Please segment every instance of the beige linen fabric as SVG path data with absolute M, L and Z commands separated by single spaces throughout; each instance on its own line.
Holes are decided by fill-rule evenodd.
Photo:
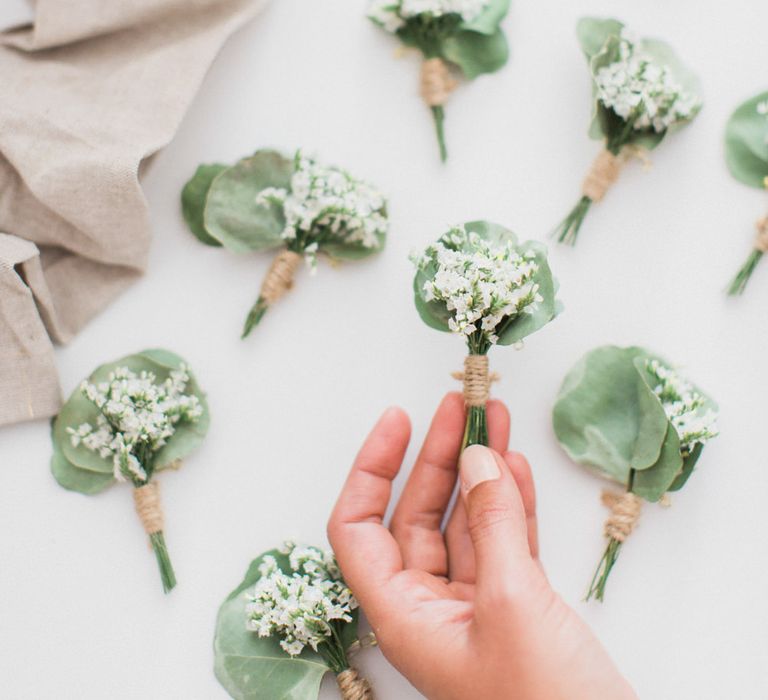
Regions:
M 227 37 L 262 6 L 261 0 L 36 0 L 34 25 L 0 33 L 0 232 L 0 326 L 0 425 L 54 414 L 61 404 L 51 342 L 65 342 L 138 276 L 145 268 L 150 237 L 147 207 L 138 179 L 149 158 L 169 142 L 212 60 Z

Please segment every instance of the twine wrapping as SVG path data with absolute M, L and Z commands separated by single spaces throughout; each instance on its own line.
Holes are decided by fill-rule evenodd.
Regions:
M 282 297 L 293 285 L 295 274 L 302 261 L 302 256 L 294 251 L 283 250 L 274 259 L 263 281 L 260 292 L 260 298 L 270 305 Z
M 642 504 L 642 499 L 630 492 L 619 493 L 607 490 L 602 492 L 601 499 L 604 505 L 611 509 L 611 513 L 606 521 L 604 531 L 605 536 L 622 543 L 627 539 L 634 529 L 640 517 Z
M 458 83 L 452 76 L 446 63 L 440 58 L 431 58 L 424 61 L 421 68 L 421 94 L 426 104 L 431 107 L 441 106 L 446 103 L 450 95 L 456 88 Z
M 768 253 L 768 216 L 759 219 L 756 223 L 756 229 L 757 231 L 754 243 L 754 249 L 762 253 Z
M 164 523 L 158 484 L 153 482 L 134 489 L 133 493 L 135 508 L 146 533 L 150 535 L 157 533 L 162 532 Z
M 463 394 L 466 406 L 473 407 L 485 406 L 490 396 L 490 387 L 491 383 L 498 380 L 498 374 L 489 374 L 489 363 L 487 355 L 467 355 L 464 361 L 464 371 L 452 373 L 453 378 L 463 382 Z
M 625 160 L 624 155 L 616 156 L 604 148 L 596 158 L 583 182 L 582 189 L 582 194 L 594 202 L 599 202 L 604 197 L 608 190 L 617 180 Z
M 372 689 L 367 679 L 361 677 L 355 668 L 349 668 L 336 675 L 337 682 L 340 689 L 343 700 L 373 700 L 374 697 Z

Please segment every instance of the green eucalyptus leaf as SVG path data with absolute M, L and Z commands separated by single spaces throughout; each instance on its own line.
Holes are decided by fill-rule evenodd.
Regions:
M 761 189 L 765 188 L 765 179 L 768 175 L 768 115 L 758 113 L 757 105 L 768 100 L 768 92 L 762 92 L 739 105 L 727 122 L 725 135 L 726 161 L 731 172 L 741 182 Z
M 493 34 L 484 34 L 473 31 L 460 31 L 444 39 L 441 46 L 441 53 L 444 58 L 459 67 L 467 79 L 471 80 L 482 74 L 496 71 L 505 65 L 508 59 L 509 51 L 506 38 L 501 29 L 497 29 Z
M 509 345 L 520 341 L 539 330 L 556 317 L 562 310 L 562 304 L 556 299 L 557 285 L 556 281 L 553 277 L 548 263 L 546 246 L 536 241 L 527 241 L 520 245 L 521 252 L 532 251 L 538 267 L 533 279 L 539 284 L 539 293 L 542 299 L 529 313 L 525 313 L 518 317 L 499 334 L 498 345 Z
M 610 37 L 619 37 L 625 25 L 618 20 L 609 18 L 605 19 L 590 17 L 584 17 L 578 20 L 576 33 L 582 49 L 587 58 L 591 59 L 603 50 Z
M 681 471 L 669 487 L 667 491 L 677 491 L 682 488 L 693 473 L 696 464 L 703 450 L 704 445 L 698 442 L 694 447 L 690 454 L 685 457 L 683 461 L 683 466 Z
M 646 469 L 656 461 L 667 433 L 668 421 L 659 403 L 649 402 L 643 383 L 639 381 L 635 360 L 650 357 L 646 351 L 637 347 L 620 348 L 613 346 L 602 346 L 586 354 L 567 375 L 559 392 L 553 411 L 553 427 L 558 440 L 565 451 L 573 460 L 623 485 L 627 484 L 631 468 Z
M 222 164 L 202 164 L 197 169 L 192 178 L 187 182 L 182 190 L 181 199 L 183 216 L 191 232 L 203 243 L 213 246 L 221 246 L 220 242 L 208 234 L 204 225 L 203 215 L 207 196 L 211 183 L 216 176 L 228 167 Z
M 383 233 L 375 235 L 378 241 L 378 246 L 374 247 L 369 247 L 365 246 L 360 242 L 331 241 L 320 244 L 319 250 L 333 259 L 343 261 L 354 261 L 363 259 L 375 254 L 382 252 L 386 244 L 386 235 Z
M 86 422 L 95 427 L 99 412 L 97 407 L 84 396 L 78 386 L 54 420 L 52 435 L 55 451 L 60 451 L 65 461 L 74 468 L 112 477 L 113 465 L 111 459 L 102 457 L 81 445 L 73 446 L 65 428 L 70 427 L 75 428 Z M 176 460 L 184 457 L 199 445 L 207 431 L 210 419 L 206 400 L 192 372 L 188 370 L 190 377 L 187 390 L 199 399 L 203 408 L 203 413 L 196 423 L 181 423 L 174 434 L 156 455 L 155 469 L 159 470 L 171 466 Z M 150 349 L 100 366 L 87 378 L 90 383 L 106 382 L 109 374 L 119 367 L 126 367 L 135 372 L 147 371 L 155 374 L 159 382 L 164 381 L 173 369 L 177 369 L 184 361 L 179 356 L 164 350 Z M 63 467 L 59 463 L 56 470 L 63 475 Z
M 51 472 L 61 486 L 69 490 L 76 491 L 88 495 L 96 494 L 108 487 L 115 481 L 112 474 L 106 474 L 78 468 L 71 464 L 64 456 L 59 448 L 54 444 L 54 451 L 51 460 Z
M 510 5 L 510 0 L 491 0 L 476 18 L 468 22 L 463 22 L 460 26 L 461 29 L 488 35 L 494 34 L 498 29 L 500 24 L 509 11 Z
M 204 225 L 207 232 L 229 249 L 239 253 L 272 248 L 283 244 L 281 233 L 285 224 L 282 208 L 276 205 L 264 206 L 257 204 L 256 197 L 264 188 L 271 187 L 289 189 L 294 167 L 293 161 L 274 151 L 261 150 L 220 173 L 211 183 L 206 202 L 204 214 Z
M 414 295 L 416 308 L 423 321 L 430 327 L 440 331 L 450 332 L 448 321 L 452 314 L 447 309 L 445 304 L 433 301 L 426 302 L 423 297 L 423 285 L 427 282 L 430 277 L 423 271 L 419 270 L 414 279 Z
M 667 432 L 657 462 L 649 468 L 635 473 L 632 489 L 633 493 L 651 502 L 656 502 L 668 491 L 676 476 L 683 469 L 683 461 L 680 451 L 680 441 L 673 425 L 669 422 Z
M 246 628 L 246 606 L 245 591 L 255 585 L 261 576 L 258 569 L 266 555 L 274 556 L 280 569 L 287 572 L 290 568 L 288 557 L 275 550 L 263 554 L 251 563 L 243 581 L 227 598 L 219 609 L 214 642 L 215 666 L 215 675 L 231 696 L 237 700 L 317 700 L 322 679 L 328 668 L 321 656 L 307 648 L 297 657 L 292 658 L 284 652 L 275 638 L 261 638 Z M 351 644 L 357 633 L 357 615 L 353 621 L 344 627 L 342 636 L 345 644 Z

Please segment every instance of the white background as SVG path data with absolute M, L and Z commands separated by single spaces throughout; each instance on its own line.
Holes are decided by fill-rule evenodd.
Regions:
M 553 246 L 551 264 L 561 283 L 565 314 L 528 341 L 523 351 L 495 348 L 490 361 L 504 379 L 493 391 L 508 403 L 513 417 L 513 447 L 528 454 L 537 482 L 544 563 L 554 586 L 591 624 L 643 699 L 655 700 L 759 700 L 768 693 L 768 549 L 766 545 L 768 476 L 764 451 L 768 264 L 759 268 L 744 299 L 727 300 L 722 290 L 750 249 L 754 220 L 766 211 L 766 196 L 731 179 L 723 164 L 722 133 L 728 114 L 740 101 L 765 88 L 767 5 L 753 1 L 636 3 L 601 0 L 518 0 L 505 24 L 512 52 L 507 68 L 457 89 L 446 109 L 450 162 L 439 164 L 430 115 L 418 97 L 418 57 L 395 58 L 396 41 L 363 19 L 363 2 L 286 0 L 273 3 L 224 48 L 172 145 L 158 157 L 145 182 L 156 236 L 147 275 L 57 354 L 66 395 L 99 363 L 151 346 L 169 347 L 186 357 L 209 394 L 213 423 L 206 442 L 180 472 L 162 475 L 168 543 L 180 583 L 166 598 L 125 486 L 91 498 L 62 490 L 50 475 L 48 425 L 42 421 L 0 430 L 0 696 L 14 700 L 84 699 L 201 700 L 225 698 L 213 675 L 211 645 L 216 609 L 255 556 L 287 536 L 322 544 L 327 517 L 358 446 L 383 408 L 398 403 L 413 417 L 415 450 L 465 351 L 460 339 L 428 329 L 413 310 L 409 251 L 436 238 L 448 224 L 482 217 L 508 225 L 523 237 L 544 238 L 578 198 L 580 182 L 599 146 L 586 137 L 591 102 L 588 75 L 573 32 L 580 14 L 618 15 L 640 33 L 666 38 L 702 77 L 708 102 L 697 120 L 654 152 L 652 171 L 631 164 L 603 203 L 593 208 L 576 249 Z M 669 509 L 648 506 L 611 579 L 604 606 L 580 601 L 603 547 L 599 481 L 563 455 L 552 436 L 549 411 L 563 376 L 582 353 L 602 343 L 643 344 L 677 362 L 722 404 L 722 436 L 707 447 L 694 477 Z M 379 185 L 390 196 L 391 235 L 384 255 L 335 270 L 323 264 L 315 279 L 302 272 L 293 293 L 272 310 L 247 343 L 237 337 L 271 255 L 238 255 L 201 245 L 185 229 L 179 211 L 179 191 L 200 161 L 231 162 L 264 145 L 289 151 L 301 145 Z M 372 649 L 358 659 L 382 699 L 421 697 Z M 329 677 L 321 698 L 338 697 Z

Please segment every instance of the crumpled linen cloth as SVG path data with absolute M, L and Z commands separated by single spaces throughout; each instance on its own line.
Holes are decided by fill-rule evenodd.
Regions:
M 138 180 L 149 158 L 170 141 L 207 70 L 226 38 L 260 9 L 263 0 L 36 0 L 34 24 L 0 33 L 0 369 L 0 425 L 55 415 L 61 401 L 52 343 L 64 343 L 145 270 L 150 240 L 149 211 Z

